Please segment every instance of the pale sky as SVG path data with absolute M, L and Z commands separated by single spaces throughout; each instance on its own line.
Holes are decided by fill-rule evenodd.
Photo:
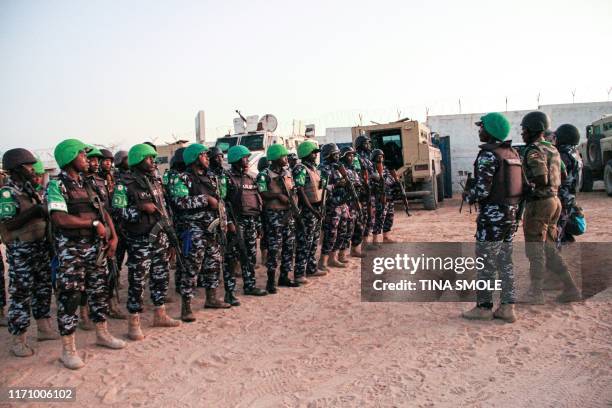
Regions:
M 361 112 L 365 122 L 395 120 L 399 114 L 424 120 L 427 107 L 430 114 L 457 114 L 460 97 L 463 113 L 504 110 L 507 96 L 509 110 L 536 108 L 538 93 L 542 104 L 571 103 L 574 89 L 576 102 L 605 101 L 612 86 L 612 0 L 556 1 L 350 1 L 142 1 L 56 1 L 0 0 L 0 151 L 15 147 L 48 148 L 71 136 L 90 143 L 117 144 L 125 148 L 145 140 L 172 141 L 171 135 L 194 138 L 194 118 L 198 110 L 206 110 L 208 136 L 220 136 L 230 128 L 237 107 L 246 115 L 272 113 L 279 119 L 281 133 L 290 131 L 293 118 L 316 124 L 318 135 L 327 127 L 355 125 Z

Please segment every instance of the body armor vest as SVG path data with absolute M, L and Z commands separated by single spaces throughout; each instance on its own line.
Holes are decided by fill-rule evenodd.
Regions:
M 489 196 L 485 199 L 484 203 L 511 205 L 518 204 L 523 194 L 523 189 L 522 164 L 518 152 L 506 143 L 492 143 L 479 146 L 484 151 L 489 151 L 495 154 L 499 164 L 499 166 L 494 176 Z M 477 174 L 476 162 L 474 168 L 474 174 Z
M 30 242 L 42 240 L 45 236 L 47 224 L 46 220 L 43 218 L 33 218 L 24 225 L 17 229 L 9 231 L 5 226 L 4 223 L 0 223 L 0 235 L 3 243 L 10 243 L 17 240 L 24 242 Z M 36 200 L 24 191 L 20 191 L 7 185 L 5 188 L 10 188 L 15 195 L 17 201 L 21 212 L 25 212 L 37 204 Z

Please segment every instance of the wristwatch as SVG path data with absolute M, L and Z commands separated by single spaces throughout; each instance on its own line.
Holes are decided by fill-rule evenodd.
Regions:
M 97 227 L 100 223 L 100 221 L 98 220 L 94 220 L 92 223 L 92 227 L 94 228 L 98 228 Z

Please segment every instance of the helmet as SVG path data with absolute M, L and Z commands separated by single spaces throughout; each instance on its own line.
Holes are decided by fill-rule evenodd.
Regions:
M 274 161 L 279 159 L 284 156 L 288 156 L 288 152 L 284 145 L 278 144 L 273 144 L 267 149 L 266 156 L 269 161 Z
M 139 144 L 135 145 L 129 150 L 128 155 L 128 165 L 133 166 L 137 165 L 142 162 L 145 158 L 150 156 L 155 158 L 157 157 L 157 153 L 154 148 L 149 145 L 150 144 Z
M 482 125 L 486 132 L 494 138 L 500 141 L 504 141 L 508 137 L 510 130 L 510 124 L 506 117 L 500 113 L 494 112 L 485 115 L 481 117 L 479 122 L 476 122 L 476 125 L 480 126 Z
M 298 145 L 297 152 L 298 158 L 302 159 L 303 158 L 309 155 L 314 152 L 321 152 L 317 143 L 311 140 L 307 140 Z
M 107 149 L 100 149 L 100 151 L 105 159 L 109 159 L 113 160 L 113 155 L 111 151 Z
M 219 147 L 215 146 L 216 147 L 212 147 L 209 151 L 208 149 L 208 153 L 207 153 L 210 158 L 212 158 L 219 155 L 223 156 L 223 152 Z
M 384 152 L 380 149 L 374 149 L 371 154 L 371 159 L 372 161 L 376 161 L 379 155 L 380 156 L 384 156 Z
M 243 157 L 247 157 L 251 154 L 250 150 L 246 147 L 242 145 L 235 145 L 237 146 L 232 146 L 228 151 L 228 153 L 227 158 L 229 163 L 234 163 L 240 161 Z
M 529 132 L 534 133 L 538 133 L 543 132 L 550 127 L 550 120 L 547 115 L 543 112 L 539 111 L 534 111 L 529 113 L 524 116 L 521 122 L 521 127 L 526 128 Z
M 124 159 L 128 157 L 128 152 L 124 150 L 121 150 L 114 154 L 114 164 L 115 166 L 119 166 Z
M 562 124 L 555 132 L 557 141 L 557 145 L 575 145 L 579 144 L 580 138 L 580 134 L 578 129 L 574 125 L 568 124 Z
M 78 155 L 82 151 L 88 151 L 92 146 L 87 145 L 79 140 L 75 139 L 66 139 L 57 145 L 54 151 L 54 157 L 59 167 L 62 168 L 71 163 Z
M 321 155 L 323 159 L 326 159 L 331 155 L 335 153 L 340 153 L 340 151 L 338 147 L 335 143 L 328 143 L 323 146 L 321 150 Z
M 151 142 L 147 141 L 143 142 L 143 144 L 149 145 L 151 147 L 156 151 L 157 151 L 157 148 L 155 144 Z
M 182 147 L 175 151 L 173 156 L 170 161 L 170 167 L 172 167 L 178 164 L 184 164 L 184 160 L 183 155 L 185 149 L 186 148 Z
M 204 153 L 208 151 L 207 147 L 199 143 L 195 143 L 188 146 L 183 152 L 183 158 L 185 165 L 190 165 L 196 161 L 200 155 L 200 154 Z
M 258 161 L 257 168 L 260 172 L 266 168 L 268 167 L 269 163 L 268 159 L 264 156 L 262 156 Z
M 93 147 L 87 154 L 87 158 L 95 157 L 104 158 L 104 157 L 102 153 L 97 147 Z
M 44 174 L 45 172 L 44 165 L 40 159 L 36 159 L 38 160 L 33 164 L 33 169 L 35 174 L 39 176 Z
M 3 169 L 8 170 L 13 170 L 24 164 L 33 164 L 37 162 L 37 158 L 29 151 L 25 149 L 21 148 L 15 148 L 17 149 L 12 149 L 5 152 L 2 159 L 2 165 Z
M 355 150 L 350 146 L 345 146 L 340 150 L 340 154 L 342 158 L 343 157 L 348 153 L 355 153 Z
M 359 135 L 355 140 L 354 144 L 356 149 L 358 149 L 362 148 L 365 143 L 366 142 L 370 142 L 371 140 L 368 136 L 364 135 Z

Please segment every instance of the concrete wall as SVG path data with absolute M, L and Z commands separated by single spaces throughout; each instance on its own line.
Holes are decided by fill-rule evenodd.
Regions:
M 324 136 L 319 136 L 315 137 L 317 142 L 322 145 L 328 143 L 348 143 L 352 142 L 352 138 L 351 127 L 335 127 L 333 128 L 326 128 L 326 132 Z
M 432 132 L 436 132 L 443 136 L 450 136 L 451 157 L 453 172 L 452 176 L 453 184 L 453 191 L 462 191 L 458 181 L 464 181 L 459 176 L 459 172 L 472 171 L 475 158 L 478 152 L 479 141 L 477 128 L 474 124 L 485 113 L 473 113 L 469 114 L 428 116 L 427 124 Z M 612 113 L 612 102 L 597 102 L 595 103 L 585 103 L 550 105 L 542 105 L 538 109 L 548 114 L 552 120 L 552 130 L 564 123 L 574 124 L 581 132 L 582 140 L 585 141 L 585 126 L 600 118 L 605 114 Z M 520 124 L 522 117 L 532 109 L 528 110 L 503 112 L 512 124 L 510 138 L 517 143 L 522 143 Z

